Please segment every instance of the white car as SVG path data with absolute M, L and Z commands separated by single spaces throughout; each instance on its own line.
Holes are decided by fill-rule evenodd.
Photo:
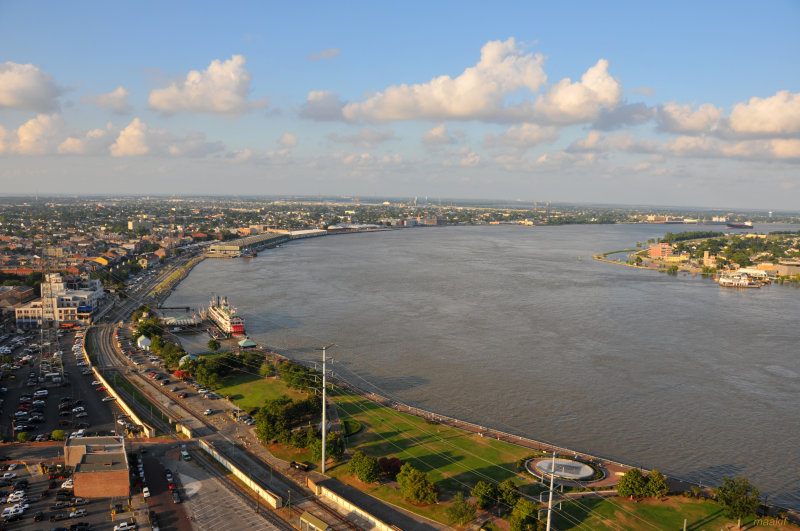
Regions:
M 146 498 L 150 497 L 150 492 L 148 487 L 145 487 L 142 489 L 143 497 Z
M 10 508 L 14 509 L 18 509 L 22 511 L 24 511 L 30 508 L 30 505 L 26 502 L 19 502 L 21 503 L 17 503 Z
M 73 480 L 71 479 L 69 479 L 67 480 L 61 484 L 61 488 L 69 489 L 73 488 Z
M 14 473 L 10 472 L 7 472 L 3 474 L 2 478 L 5 479 L 13 479 L 17 477 L 18 476 Z
M 110 395 L 105 397 L 101 400 L 104 402 L 107 402 L 116 400 L 116 397 Z
M 8 466 L 8 470 L 11 471 L 15 470 L 19 465 L 18 463 L 13 463 Z
M 114 527 L 114 531 L 132 531 L 136 529 L 136 525 L 129 522 L 124 522 L 119 524 Z
M 20 516 L 23 514 L 23 510 L 21 509 L 16 508 L 12 507 L 11 507 L 4 509 L 0 514 L 3 518 L 7 518 L 13 516 Z
M 79 406 L 77 407 L 72 409 L 72 413 L 74 414 L 84 412 L 85 410 L 85 408 L 81 406 Z
M 101 381 L 95 380 L 89 385 L 96 386 L 102 385 Z

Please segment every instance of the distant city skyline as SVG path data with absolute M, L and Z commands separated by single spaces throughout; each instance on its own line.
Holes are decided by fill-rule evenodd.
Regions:
M 584 203 L 664 205 L 797 211 L 800 200 L 800 33 L 800 4 L 788 1 L 644 4 L 633 2 L 566 4 L 447 2 L 428 3 L 308 2 L 285 5 L 242 1 L 231 5 L 186 2 L 118 4 L 8 1 L 0 4 L 0 194 L 182 194 L 414 196 Z

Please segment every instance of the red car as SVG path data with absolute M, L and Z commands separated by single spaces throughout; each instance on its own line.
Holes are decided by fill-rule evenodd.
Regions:
M 154 378 L 156 374 L 157 373 L 153 372 L 149 374 L 149 376 L 150 378 Z
M 108 389 L 104 386 L 100 386 L 95 389 L 97 391 L 104 391 Z
M 182 398 L 186 398 L 188 397 L 188 393 L 185 392 L 178 395 L 178 397 L 184 399 Z

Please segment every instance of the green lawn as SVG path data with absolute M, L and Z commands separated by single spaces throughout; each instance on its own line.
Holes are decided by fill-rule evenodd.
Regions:
M 480 480 L 500 482 L 508 478 L 516 478 L 518 484 L 531 483 L 531 478 L 515 471 L 515 461 L 530 454 L 530 450 L 438 424 L 382 407 L 355 395 L 339 394 L 334 397 L 341 419 L 351 418 L 361 423 L 363 429 L 346 440 L 349 451 L 357 449 L 376 457 L 397 457 L 428 473 L 428 479 L 437 483 L 441 500 L 447 500 L 457 491 L 467 492 Z M 349 475 L 344 465 L 335 465 L 328 470 L 330 475 L 378 497 L 440 521 L 447 522 L 443 505 L 428 506 L 422 509 L 402 499 L 397 490 L 389 486 L 362 485 Z
M 220 396 L 229 396 L 241 409 L 248 411 L 261 406 L 268 400 L 274 399 L 286 394 L 293 399 L 304 399 L 306 395 L 298 391 L 288 388 L 283 381 L 275 378 L 264 378 L 249 374 L 236 374 L 223 380 L 223 385 L 215 390 Z
M 554 526 L 561 531 L 583 529 L 604 530 L 683 529 L 684 518 L 687 522 L 686 529 L 692 531 L 727 529 L 731 526 L 735 527 L 736 522 L 725 517 L 722 508 L 714 502 L 675 497 L 669 497 L 666 501 L 652 500 L 643 500 L 637 503 L 627 499 L 613 498 L 609 500 L 594 498 L 582 499 L 577 502 L 564 503 L 554 520 Z M 758 522 L 757 529 L 785 529 L 787 528 L 767 525 L 763 522 Z M 742 520 L 742 525 L 745 530 L 755 522 L 753 518 Z

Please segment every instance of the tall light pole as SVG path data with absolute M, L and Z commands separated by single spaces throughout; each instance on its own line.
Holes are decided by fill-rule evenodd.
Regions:
M 547 520 L 546 530 L 549 531 L 551 530 L 551 526 L 552 504 L 554 483 L 555 469 L 555 461 L 557 453 L 555 450 L 553 454 L 551 469 L 551 479 L 550 486 L 548 507 Z
M 322 440 L 321 451 L 321 473 L 325 474 L 326 456 L 326 350 L 334 346 L 334 344 L 330 344 L 317 350 L 322 350 L 322 419 L 321 434 Z

